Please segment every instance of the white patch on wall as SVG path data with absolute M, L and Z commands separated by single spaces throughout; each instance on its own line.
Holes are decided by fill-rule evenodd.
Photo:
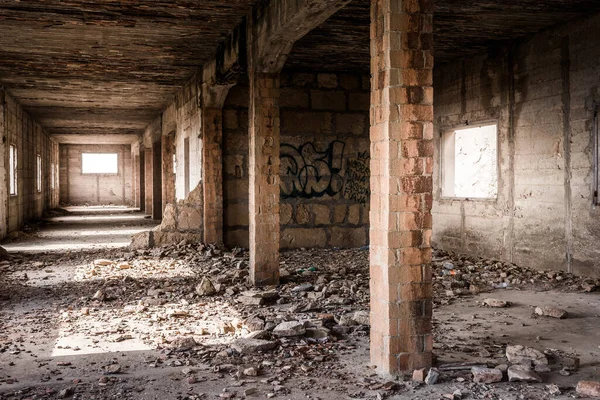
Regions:
M 443 132 L 442 137 L 442 196 L 446 197 L 469 198 L 496 198 L 498 189 L 497 144 L 497 124 L 464 128 Z
M 118 174 L 118 153 L 82 153 L 82 174 Z

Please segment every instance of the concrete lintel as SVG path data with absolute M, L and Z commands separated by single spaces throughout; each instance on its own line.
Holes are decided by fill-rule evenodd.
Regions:
M 50 136 L 60 144 L 132 144 L 140 140 L 140 136 L 132 134 L 99 134 L 95 135 L 75 134 L 56 134 Z
M 252 32 L 251 39 L 256 50 L 254 61 L 254 66 L 257 72 L 268 73 L 275 73 L 280 72 L 295 42 L 328 19 L 332 15 L 351 1 L 349 0 L 303 0 L 295 1 L 273 0 L 265 6 L 257 8 L 253 17 Z

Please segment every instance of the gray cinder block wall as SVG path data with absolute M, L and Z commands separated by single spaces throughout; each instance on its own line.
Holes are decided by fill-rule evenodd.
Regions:
M 593 136 L 594 114 L 596 106 L 600 104 L 600 16 L 541 33 L 523 41 L 491 50 L 486 54 L 436 66 L 434 81 L 435 93 L 436 154 L 433 218 L 433 241 L 436 246 L 445 249 L 504 260 L 535 268 L 563 270 L 590 276 L 600 276 L 600 209 L 593 204 L 594 157 Z M 498 196 L 496 200 L 448 199 L 441 197 L 440 135 L 443 131 L 459 126 L 489 121 L 498 123 L 498 163 L 499 167 Z

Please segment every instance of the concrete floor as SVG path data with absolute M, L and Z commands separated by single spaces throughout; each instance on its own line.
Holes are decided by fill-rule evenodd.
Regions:
M 306 362 L 293 355 L 265 354 L 260 365 L 274 364 L 257 377 L 240 377 L 228 369 L 241 361 L 230 357 L 216 366 L 214 359 L 199 356 L 201 351 L 185 352 L 173 351 L 149 339 L 149 331 L 164 331 L 173 334 L 185 332 L 191 323 L 162 317 L 160 307 L 151 308 L 147 318 L 140 318 L 124 312 L 124 304 L 135 304 L 138 289 L 165 287 L 173 294 L 165 307 L 201 307 L 203 323 L 218 325 L 223 319 L 234 320 L 242 311 L 221 298 L 201 301 L 177 295 L 178 288 L 193 279 L 196 270 L 214 268 L 215 261 L 210 259 L 203 265 L 188 265 L 162 255 L 136 254 L 129 263 L 153 262 L 151 267 L 121 271 L 117 268 L 89 278 L 90 263 L 98 258 L 119 259 L 128 253 L 126 246 L 132 233 L 151 228 L 155 224 L 133 210 L 122 208 L 86 208 L 70 208 L 70 215 L 52 218 L 33 235 L 4 245 L 11 253 L 21 252 L 22 261 L 0 273 L 0 399 L 64 398 L 95 399 L 193 399 L 242 397 L 245 390 L 255 387 L 256 393 L 246 397 L 264 398 L 268 394 L 284 399 L 380 399 L 441 399 L 457 390 L 467 399 L 520 399 L 573 398 L 573 388 L 579 380 L 600 380 L 600 294 L 568 291 L 498 290 L 473 296 L 460 297 L 434 310 L 437 364 L 466 362 L 488 364 L 501 363 L 506 344 L 522 344 L 553 354 L 564 353 L 577 354 L 581 359 L 581 368 L 571 376 L 561 376 L 557 370 L 542 375 L 545 382 L 540 384 L 504 383 L 489 385 L 471 383 L 469 370 L 444 374 L 439 384 L 430 387 L 400 380 L 401 390 L 387 393 L 380 388 L 387 381 L 374 375 L 369 365 L 368 335 L 356 334 L 334 343 L 329 350 L 322 345 L 320 351 L 330 352 L 332 358 L 306 371 L 301 368 Z M 538 305 L 557 305 L 567 310 L 571 316 L 564 320 L 536 317 L 532 308 Z M 100 303 L 86 312 L 91 296 L 110 284 L 122 298 L 110 303 Z M 203 351 L 226 348 L 234 337 L 230 334 L 210 334 L 200 345 Z M 291 252 L 286 258 L 300 258 L 299 265 L 307 265 L 307 259 L 326 259 L 332 263 L 348 263 L 341 252 L 319 258 L 317 253 Z M 487 297 L 509 300 L 513 306 L 501 309 L 482 307 L 479 303 Z M 562 388 L 563 395 L 551 396 L 546 385 L 553 383 Z M 367 274 L 366 252 L 355 250 L 362 267 Z M 115 364 L 121 369 L 115 375 L 108 372 Z M 365 309 L 364 302 L 351 307 Z M 318 270 L 326 268 L 315 261 Z M 275 309 L 280 315 L 289 311 Z
M 1 244 L 5 249 L 11 252 L 62 252 L 66 251 L 114 248 L 120 248 L 128 246 L 133 234 L 147 230 L 157 225 L 155 221 L 149 219 L 137 209 L 123 206 L 73 206 L 64 208 L 67 212 L 66 214 L 45 219 L 41 230 L 35 230 L 15 240 Z

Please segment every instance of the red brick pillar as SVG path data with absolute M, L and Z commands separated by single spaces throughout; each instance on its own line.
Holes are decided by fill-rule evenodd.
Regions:
M 370 224 L 371 328 L 371 361 L 382 375 L 432 366 L 432 289 L 430 260 L 433 149 L 432 28 L 432 0 L 371 0 L 371 69 L 372 75 L 371 112 L 371 201 Z
M 263 73 L 252 73 L 250 81 L 249 133 L 250 137 L 249 174 L 249 220 L 250 273 L 252 282 L 256 286 L 277 284 L 279 280 L 279 231 L 280 227 L 279 214 L 280 181 L 279 174 L 280 129 L 279 110 L 279 74 Z
M 223 200 L 222 177 L 222 108 L 218 107 L 203 107 L 202 113 L 203 150 L 204 198 L 204 239 L 205 243 L 223 243 Z

